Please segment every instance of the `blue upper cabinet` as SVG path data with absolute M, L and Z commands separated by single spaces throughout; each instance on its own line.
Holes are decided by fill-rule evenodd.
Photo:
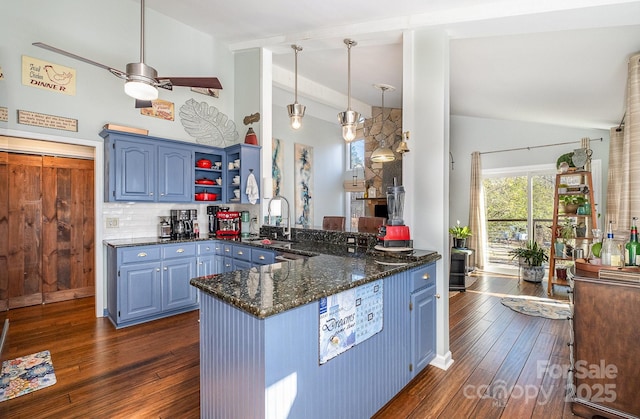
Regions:
M 244 144 L 237 144 L 226 148 L 225 175 L 226 180 L 225 187 L 227 202 L 232 203 L 258 203 L 261 191 L 260 160 L 260 146 Z M 247 192 L 248 180 L 250 175 L 253 175 L 258 193 L 257 201 L 252 202 Z
M 115 189 L 111 195 L 117 200 L 155 201 L 155 177 L 151 175 L 156 172 L 155 164 L 156 162 L 156 149 L 154 145 L 135 141 L 120 140 L 113 144 L 114 148 L 115 166 L 114 174 L 115 174 L 113 185 Z
M 185 147 L 175 147 L 159 146 L 158 149 L 158 202 L 190 202 L 193 200 L 192 196 L 193 172 L 192 168 L 193 152 Z
M 250 173 L 254 175 L 258 192 L 260 187 L 260 146 L 237 144 L 224 149 L 116 131 L 104 130 L 100 134 L 105 140 L 105 202 L 118 201 L 179 203 L 184 202 L 209 203 L 251 203 L 247 192 L 247 183 Z M 207 163 L 204 167 L 197 162 Z

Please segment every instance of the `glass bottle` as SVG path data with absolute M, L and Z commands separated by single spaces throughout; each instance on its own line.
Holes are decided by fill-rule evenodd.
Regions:
M 602 265 L 612 265 L 612 261 L 611 257 L 612 255 L 612 251 L 616 248 L 615 244 L 613 240 L 614 237 L 612 227 L 613 222 L 609 221 L 608 231 L 605 239 L 603 239 L 601 254 L 601 261 Z
M 639 262 L 637 256 L 640 249 L 640 244 L 638 241 L 638 234 L 636 224 L 637 217 L 633 217 L 631 223 L 630 240 L 626 243 L 625 248 L 626 249 L 625 256 L 625 265 L 630 266 L 635 266 Z

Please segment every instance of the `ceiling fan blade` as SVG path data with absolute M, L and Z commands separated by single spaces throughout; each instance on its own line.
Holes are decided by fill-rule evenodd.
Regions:
M 109 71 L 118 77 L 122 78 L 126 78 L 126 73 L 105 65 L 66 51 L 49 45 L 41 42 L 33 42 L 32 45 L 66 56 L 101 68 L 105 69 Z
M 169 81 L 173 86 L 196 87 L 218 89 L 222 89 L 222 86 L 218 78 L 214 77 L 158 77 L 157 80 L 161 84 L 165 81 Z
M 135 102 L 135 107 L 136 109 L 143 108 L 151 108 L 152 106 L 152 101 L 142 100 L 136 99 Z

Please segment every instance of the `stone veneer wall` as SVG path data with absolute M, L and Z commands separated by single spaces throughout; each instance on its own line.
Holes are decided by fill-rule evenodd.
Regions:
M 386 196 L 386 187 L 392 185 L 394 176 L 398 179 L 398 184 L 402 184 L 402 155 L 394 151 L 401 142 L 402 134 L 402 109 L 384 107 L 384 122 L 381 107 L 372 107 L 372 118 L 364 120 L 365 150 L 365 179 L 368 185 L 372 184 L 376 189 L 376 197 L 382 197 Z M 375 149 L 382 145 L 383 140 L 385 145 L 393 151 L 396 157 L 395 161 L 387 163 L 373 163 L 370 159 L 371 155 Z

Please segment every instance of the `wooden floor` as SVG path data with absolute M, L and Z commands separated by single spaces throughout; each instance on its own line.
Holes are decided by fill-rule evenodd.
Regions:
M 95 319 L 93 298 L 79 300 L 13 310 L 0 314 L 0 321 L 10 318 L 10 329 L 2 356 L 3 360 L 46 350 L 51 352 L 57 380 L 55 385 L 18 398 L 0 403 L 0 418 L 80 417 L 85 418 L 199 418 L 199 378 L 198 311 L 116 331 L 107 319 Z M 480 277 L 469 289 L 450 298 L 450 338 L 454 364 L 446 371 L 429 366 L 394 399 L 377 414 L 375 418 L 559 418 L 571 416 L 569 404 L 564 402 L 565 379 L 539 372 L 538 362 L 547 361 L 554 365 L 568 364 L 568 321 L 545 319 L 518 314 L 499 304 L 502 294 L 522 294 L 546 297 L 546 284 L 518 283 L 517 279 L 501 277 Z

